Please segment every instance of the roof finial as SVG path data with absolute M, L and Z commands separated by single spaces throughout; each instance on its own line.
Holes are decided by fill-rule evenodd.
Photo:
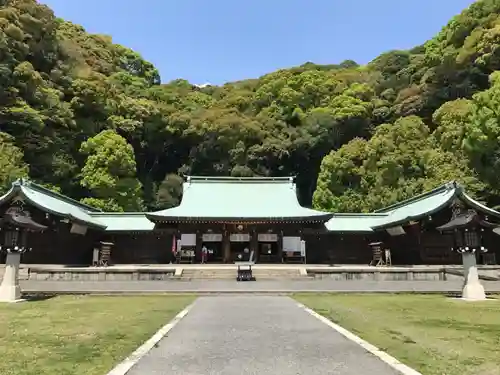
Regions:
M 19 186 L 23 185 L 23 178 L 19 178 L 17 179 L 12 182 L 12 186 L 15 187 L 15 186 Z

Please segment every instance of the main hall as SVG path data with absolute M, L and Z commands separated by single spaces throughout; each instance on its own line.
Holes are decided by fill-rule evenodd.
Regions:
M 239 261 L 262 263 L 367 264 L 373 262 L 375 249 L 382 248 L 390 250 L 391 265 L 436 264 L 461 264 L 460 255 L 452 251 L 454 237 L 437 230 L 456 216 L 457 210 L 473 212 L 486 224 L 481 233 L 481 244 L 490 251 L 476 254 L 479 264 L 496 264 L 500 258 L 497 229 L 500 224 L 500 213 L 471 198 L 459 183 L 449 182 L 433 190 L 371 213 L 333 213 L 319 211 L 301 206 L 298 201 L 294 177 L 218 177 L 186 176 L 183 185 L 182 202 L 176 207 L 154 212 L 135 212 L 113 213 L 101 211 L 24 179 L 14 182 L 11 189 L 0 198 L 1 235 L 4 246 L 22 243 L 32 250 L 21 255 L 23 264 L 60 264 L 76 266 L 138 264 L 199 263 L 233 263 Z

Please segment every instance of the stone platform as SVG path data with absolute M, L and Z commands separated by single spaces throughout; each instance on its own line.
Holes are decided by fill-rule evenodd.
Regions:
M 342 281 L 307 279 L 302 281 L 294 280 L 258 280 L 254 282 L 238 282 L 234 280 L 195 280 L 185 281 L 179 280 L 157 281 L 46 281 L 21 280 L 20 284 L 24 293 L 37 295 L 42 294 L 54 295 L 63 294 L 103 294 L 107 295 L 150 294 L 174 293 L 172 294 L 195 293 L 199 295 L 230 294 L 279 294 L 320 292 L 355 293 L 429 293 L 450 294 L 456 297 L 460 297 L 463 286 L 463 281 L 368 281 Z M 500 293 L 500 281 L 482 281 L 487 294 Z
M 32 281 L 139 281 L 210 280 L 234 280 L 236 276 L 237 264 L 173 264 L 151 265 L 115 265 L 107 267 L 90 267 L 78 266 L 22 264 L 20 272 L 20 279 Z M 462 266 L 429 266 L 423 265 L 411 266 L 378 267 L 362 265 L 339 265 L 289 264 L 254 264 L 253 273 L 257 280 L 311 280 L 315 279 L 337 281 L 444 281 L 463 280 L 463 271 Z M 500 265 L 492 266 L 477 266 L 481 280 L 494 281 L 500 280 Z M 0 278 L 3 274 L 3 266 L 0 266 Z

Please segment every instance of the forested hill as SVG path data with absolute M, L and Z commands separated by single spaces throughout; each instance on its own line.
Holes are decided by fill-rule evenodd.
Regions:
M 333 211 L 368 211 L 411 196 L 451 180 L 458 180 L 479 198 L 493 205 L 500 204 L 500 72 L 500 7 L 500 0 L 481 0 L 451 20 L 433 39 L 408 51 L 388 51 L 363 67 L 350 60 L 336 65 L 318 65 L 307 63 L 299 67 L 277 71 L 256 79 L 200 88 L 182 80 L 161 84 L 158 71 L 138 54 L 113 42 L 109 36 L 87 34 L 82 27 L 55 17 L 51 10 L 33 0 L 0 0 L 0 184 L 5 190 L 15 178 L 25 175 L 46 186 L 106 210 L 137 210 L 170 207 L 180 199 L 180 174 L 250 176 L 275 176 L 296 175 L 302 203 Z

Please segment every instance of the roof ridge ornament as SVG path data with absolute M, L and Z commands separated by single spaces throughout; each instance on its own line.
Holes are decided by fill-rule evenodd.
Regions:
M 190 183 L 199 182 L 222 183 L 274 183 L 285 183 L 295 182 L 296 176 L 271 176 L 273 177 L 265 176 L 185 176 L 185 182 L 192 182 Z
M 17 179 L 12 182 L 12 187 L 14 187 L 23 186 L 24 184 L 23 178 L 19 178 Z

